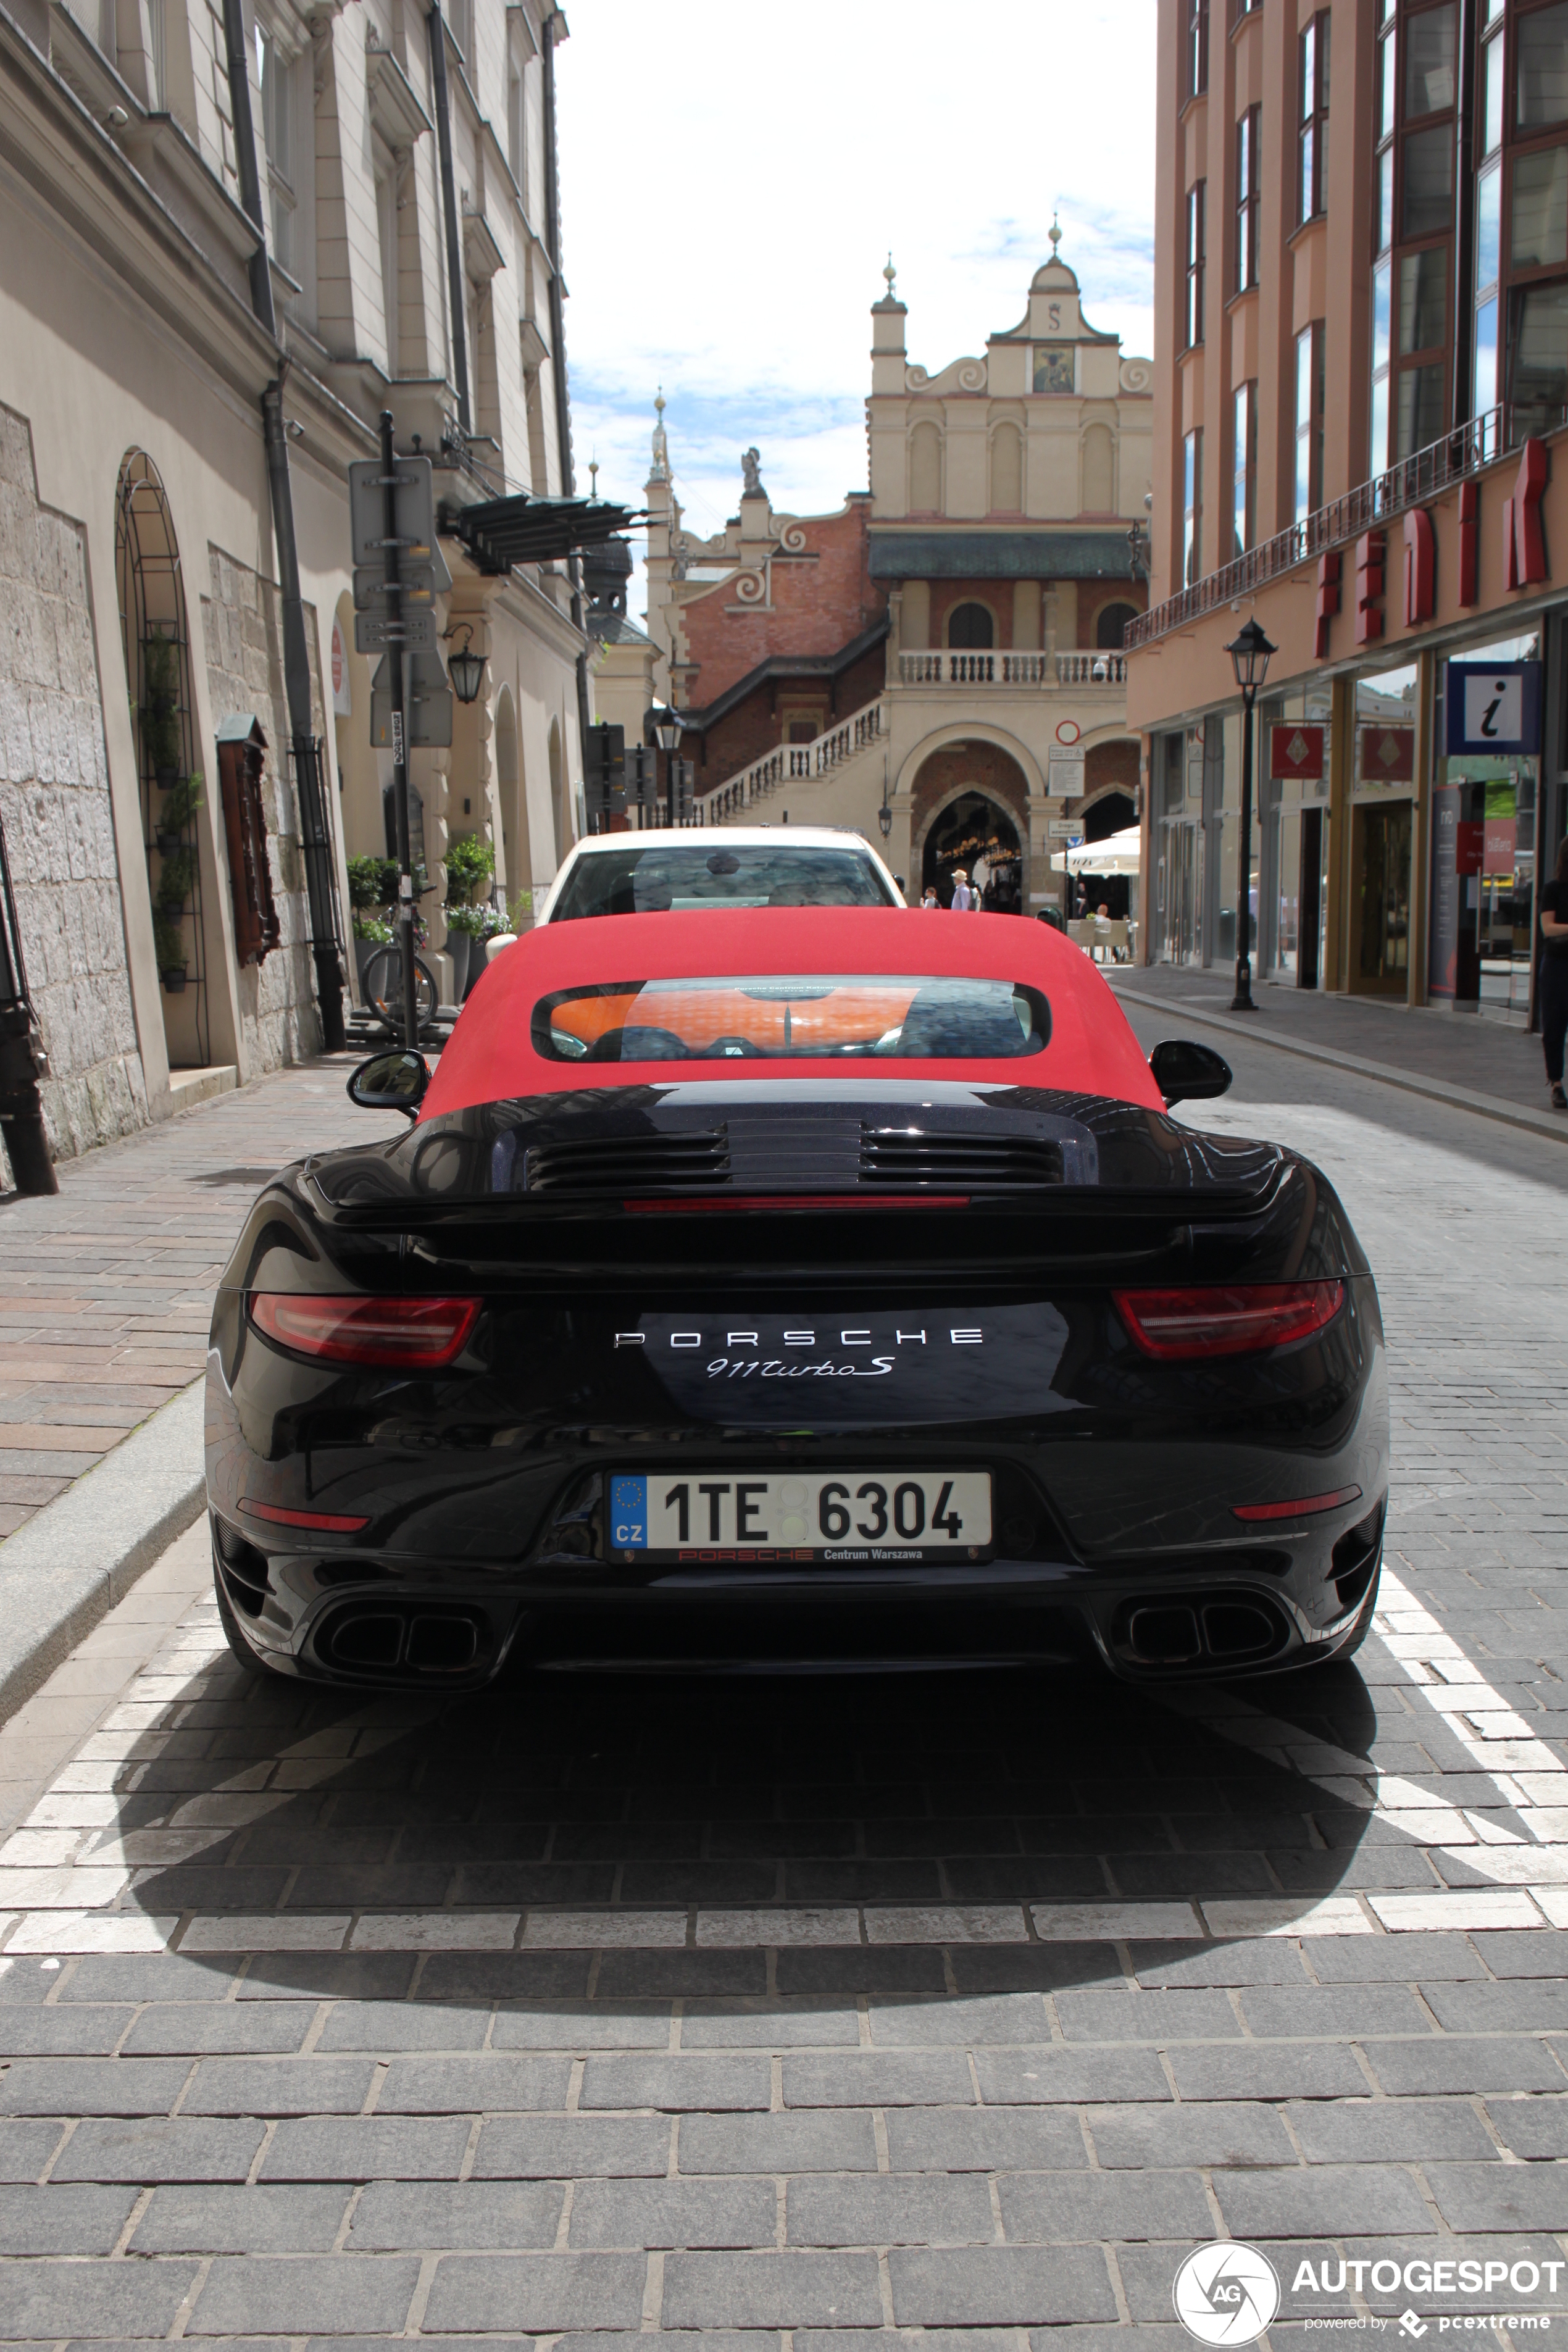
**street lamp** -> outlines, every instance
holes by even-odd
[[[465,631],[463,647],[448,656],[447,673],[458,702],[469,706],[477,699],[481,688],[486,656],[472,652],[471,644],[473,630],[470,625],[461,624]]]
[[[1257,695],[1265,681],[1269,657],[1277,651],[1253,615],[1227,647],[1243,698],[1241,829],[1238,861],[1237,986],[1231,1011],[1256,1011],[1251,992],[1250,942],[1250,845],[1253,776],[1253,714]]]
[[[661,707],[655,704],[647,714],[647,722],[659,749],[666,753],[668,813],[670,827],[677,825],[679,796],[676,761],[683,724],[679,713],[673,707]]]

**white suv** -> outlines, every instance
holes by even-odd
[[[863,835],[847,829],[782,825],[719,827],[615,833],[584,838],[569,852],[536,917],[536,924],[626,913],[732,908],[904,905],[896,878]]]

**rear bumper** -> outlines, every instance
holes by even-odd
[[[375,1686],[480,1686],[514,1665],[707,1669],[722,1666],[1099,1665],[1127,1683],[1154,1685],[1275,1671],[1334,1653],[1352,1636],[1382,1555],[1383,1497],[1327,1547],[1332,1574],[1310,1584],[1304,1602],[1288,1550],[1244,1549],[1098,1563],[996,1559],[984,1563],[888,1569],[671,1568],[609,1580],[596,1562],[551,1563],[533,1577],[479,1570],[468,1562],[397,1561],[257,1546],[232,1523],[213,1516],[215,1570],[244,1638],[274,1670],[312,1682]]]

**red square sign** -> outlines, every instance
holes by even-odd
[[[1269,775],[1272,781],[1322,780],[1325,730],[1321,724],[1310,725],[1289,721],[1271,724]]]
[[[1363,784],[1414,781],[1415,727],[1389,725],[1373,722],[1359,729],[1359,778]]]

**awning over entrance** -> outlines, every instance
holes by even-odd
[[[1141,830],[1136,826],[1097,841],[1088,842],[1052,856],[1050,862],[1053,871],[1092,874],[1096,876],[1135,875],[1141,871]]]
[[[595,499],[538,498],[523,493],[464,507],[443,506],[441,530],[457,537],[486,574],[503,574],[514,565],[559,560],[580,549],[601,545],[635,520],[635,512]]]

